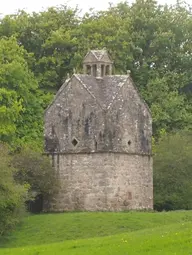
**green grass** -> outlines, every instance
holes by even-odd
[[[179,212],[158,213],[140,212],[116,213],[72,213],[36,215],[27,217],[21,225],[14,232],[0,240],[1,245],[0,254],[5,255],[55,255],[65,254],[68,255],[85,254],[125,255],[166,254],[192,254],[192,211],[181,211]]]

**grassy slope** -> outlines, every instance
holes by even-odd
[[[0,249],[0,254],[15,255],[24,254],[29,255],[74,254],[100,254],[122,255],[131,254],[192,254],[192,212],[187,212],[151,213],[134,212],[124,213],[80,213],[52,214],[31,216],[25,219],[25,222],[1,244],[4,247],[17,247],[22,246],[21,248],[5,249]]]

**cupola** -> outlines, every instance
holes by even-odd
[[[101,50],[90,50],[86,55],[83,62],[83,66],[84,74],[90,75],[95,77],[98,78],[103,78],[103,77],[108,75],[112,75],[112,65],[113,63],[108,54],[107,50],[103,49]]]

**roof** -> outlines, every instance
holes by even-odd
[[[92,76],[79,74],[75,74],[76,77],[81,83],[92,95],[97,101],[101,107],[101,108],[105,109],[109,107],[109,106],[115,98],[118,93],[120,88],[124,85],[129,76],[125,75],[116,75],[106,76],[101,79],[98,79]]]
[[[57,93],[54,100],[52,102],[48,107],[46,110],[46,112],[63,91],[67,87],[68,83],[72,81],[73,78],[76,78],[88,92],[97,102],[103,110],[108,110],[111,106],[116,97],[119,93],[119,91],[127,81],[128,80],[130,80],[138,95],[148,110],[150,112],[149,108],[145,101],[141,98],[139,93],[130,76],[131,75],[114,75],[106,76],[101,79],[97,78],[93,76],[82,74],[74,74],[71,78],[66,80],[66,81],[61,87]]]
[[[106,61],[112,63],[112,61],[109,56],[107,50],[103,49],[101,50],[90,50],[86,55],[84,59],[84,62],[86,62],[86,61],[89,57],[90,53],[93,57],[94,55],[95,60],[98,61],[102,61],[102,59],[108,60]]]

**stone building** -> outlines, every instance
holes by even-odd
[[[84,58],[83,64],[84,74],[74,74],[63,84],[45,113],[45,150],[52,158],[53,163],[61,182],[61,188],[59,193],[51,203],[51,211],[70,211],[74,210],[105,211],[117,211],[135,209],[149,209],[153,208],[153,187],[151,146],[152,126],[152,121],[150,112],[146,104],[141,98],[129,74],[123,75],[112,75],[112,62],[106,50],[90,50]]]

